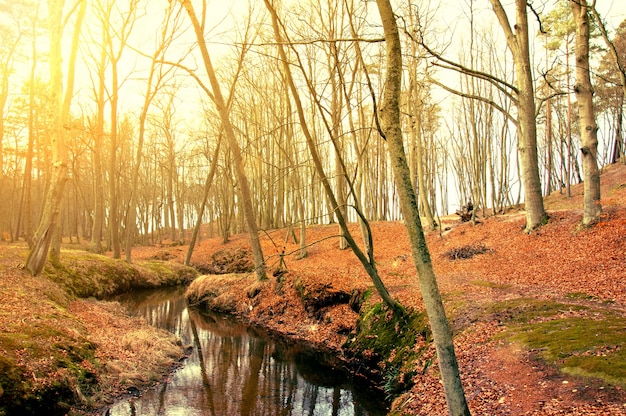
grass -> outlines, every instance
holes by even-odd
[[[587,307],[576,304],[526,299],[515,300],[496,303],[489,307],[489,312],[507,324],[507,328],[500,336],[523,344],[533,350],[539,351],[542,358],[547,362],[556,366],[566,373],[574,375],[597,378],[607,383],[626,386],[626,317],[621,313],[613,309],[596,307]]]
[[[0,267],[4,267],[0,284],[0,416],[15,414],[27,415],[67,415],[72,407],[86,409],[93,405],[99,405],[119,393],[119,379],[126,378],[131,386],[160,377],[169,363],[176,362],[182,353],[182,348],[173,335],[145,327],[146,323],[129,318],[124,311],[115,313],[103,307],[110,302],[89,302],[76,299],[80,297],[102,297],[117,293],[128,288],[178,284],[192,279],[196,273],[191,269],[174,263],[153,261],[131,266],[123,261],[80,251],[64,250],[61,263],[54,265],[47,264],[43,276],[33,277],[19,267],[26,254],[24,248],[7,246],[7,250],[0,250]],[[112,364],[115,354],[125,357]],[[116,353],[103,358],[102,353],[107,352]],[[95,329],[104,334],[96,338]],[[128,338],[124,340],[118,341],[125,333]]]
[[[52,280],[60,285],[69,293],[77,297],[95,297],[100,299],[127,291],[131,288],[144,288],[181,285],[192,281],[197,275],[195,269],[177,263],[154,260],[137,262],[137,264],[129,264],[123,260],[77,250],[68,250],[63,252],[63,263],[53,265],[48,262],[43,273]]]

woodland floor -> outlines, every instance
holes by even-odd
[[[515,318],[528,311],[526,305],[558,306],[555,317],[540,315],[535,321],[576,318],[601,319],[606,310],[620,326],[626,319],[626,165],[611,165],[602,174],[603,213],[599,222],[591,228],[581,228],[582,186],[573,186],[571,199],[557,192],[545,199],[551,221],[531,234],[523,234],[524,212],[517,210],[481,219],[478,224],[460,223],[456,216],[442,218],[442,231],[428,232],[427,239],[440,288],[455,336],[455,346],[465,391],[472,413],[476,415],[626,415],[626,378],[609,381],[576,375],[562,369],[564,360],[545,358],[547,348],[531,346],[515,337],[524,323]],[[287,229],[269,231],[262,239],[265,257],[269,257],[269,274],[277,268],[279,256],[285,246],[287,272],[283,277],[288,282],[299,278],[310,290],[351,292],[355,288],[368,288],[372,284],[351,250],[338,250],[337,225],[307,227],[308,257],[296,260],[298,245],[286,237]],[[291,336],[339,349],[346,338],[346,329],[353,329],[358,315],[345,305],[329,308],[322,317],[306,310],[296,290],[291,285],[276,291],[276,279],[271,279],[260,295],[251,300],[243,291],[238,305],[248,305],[248,311],[240,311],[251,320]],[[390,292],[406,306],[421,308],[420,292],[404,227],[400,222],[373,222],[372,226],[377,266]],[[415,377],[412,390],[395,401],[396,409],[406,415],[447,415],[437,367],[433,365]],[[38,315],[29,312],[28,291],[55,292],[44,283],[23,277],[14,256],[0,255],[0,269],[4,275],[0,293],[2,303],[15,305],[17,301],[26,318],[14,325],[34,325]],[[244,235],[233,236],[224,246],[219,238],[209,238],[205,234],[194,253],[192,264],[202,268],[214,267],[215,252],[235,253],[249,246]],[[89,301],[64,301],[80,318],[84,336],[97,327],[109,312],[91,313],[99,309]],[[138,247],[133,253],[136,258],[183,261],[187,246]],[[624,345],[616,342],[585,354],[623,353]],[[107,351],[104,339],[96,354],[104,357],[116,351]],[[476,254],[468,258],[449,258],[469,252]],[[13,293],[10,286],[29,285]],[[138,357],[128,356],[126,361],[133,362]],[[619,329],[626,334],[626,324]],[[63,319],[75,319],[62,314]]]
[[[595,320],[608,310],[621,326],[626,322],[626,165],[612,165],[605,168],[602,177],[603,213],[599,222],[591,228],[581,228],[582,185],[573,186],[570,199],[558,191],[545,199],[550,221],[532,234],[523,234],[524,212],[519,210],[479,219],[479,224],[460,223],[457,216],[442,218],[443,230],[427,233],[427,239],[439,284],[455,335],[455,346],[465,391],[472,413],[478,415],[626,415],[626,377],[609,382],[591,377],[582,377],[563,370],[565,358],[545,359],[546,348],[530,346],[514,339],[527,317],[522,315],[529,305],[539,305],[538,309],[558,308],[554,316],[538,318],[534,321],[577,318]],[[285,245],[286,280],[299,278],[314,292],[316,288],[350,293],[353,288],[372,286],[351,250],[338,250],[338,238],[327,238],[337,234],[337,225],[326,225],[307,228],[308,258],[296,259],[298,246],[290,239],[285,244],[287,230],[270,231],[262,240],[265,257],[271,256],[269,273],[276,269],[280,253]],[[346,340],[340,329],[353,328],[357,315],[346,306],[328,309],[323,319],[306,312],[295,290],[269,290],[262,293],[262,300],[253,302],[242,293],[240,301],[251,310],[242,312],[254,321],[290,335],[337,348]],[[373,222],[372,226],[377,266],[391,294],[407,306],[421,307],[421,298],[406,234],[402,222]],[[446,415],[445,403],[436,365],[415,378],[415,387],[395,401],[396,408],[405,415]],[[196,266],[209,267],[213,254],[222,250],[234,252],[249,245],[245,236],[235,236],[224,246],[218,238],[203,238],[191,261]],[[187,249],[183,247],[144,248],[138,256],[182,258]],[[573,353],[603,355],[603,349],[622,352],[624,336],[592,351]],[[480,253],[466,259],[449,259],[469,251]],[[622,356],[615,364],[626,369]],[[619,330],[626,334],[626,324]]]

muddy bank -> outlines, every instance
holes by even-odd
[[[0,251],[0,268],[2,276],[0,280],[0,415],[48,415],[83,414],[110,403],[118,396],[138,391],[159,381],[184,357],[184,348],[176,337],[165,331],[155,329],[142,320],[130,317],[118,303],[100,300],[107,296],[140,287],[155,287],[188,283],[197,275],[194,270],[174,263],[154,261],[144,261],[134,265],[81,251],[64,251],[61,264],[47,266],[42,276],[34,278],[20,268],[27,254],[24,247],[4,245]]]
[[[355,379],[377,388],[390,399],[410,389],[415,372],[426,367],[431,357],[426,353],[431,343],[431,336],[424,313],[407,310],[403,317],[395,316],[383,306],[370,287],[354,285],[337,287],[330,283],[285,272],[279,277],[260,282],[251,274],[203,275],[192,282],[186,293],[187,302],[195,308],[233,314],[252,325],[260,327],[286,342],[295,342],[326,355],[326,364],[342,368],[352,374]]]

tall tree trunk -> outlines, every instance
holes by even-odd
[[[16,236],[16,240],[20,238],[22,223],[22,216],[24,216],[24,235],[30,249],[33,245],[31,201],[32,203],[32,169],[34,152],[35,136],[34,128],[35,122],[35,82],[37,62],[37,46],[38,40],[36,34],[36,27],[39,14],[39,7],[37,7],[33,22],[32,30],[33,36],[31,47],[32,54],[30,72],[28,124],[28,141],[24,172],[20,211],[18,213]]]
[[[582,148],[581,148],[584,179],[583,217],[582,221],[583,225],[589,225],[595,222],[601,213],[600,196],[600,176],[597,164],[597,150],[598,144],[597,133],[598,129],[595,119],[593,104],[593,92],[591,84],[589,62],[589,37],[590,31],[587,4],[587,0],[570,0],[576,27],[576,84],[574,89],[577,97],[580,129]]]
[[[218,163],[219,153],[221,146],[222,136],[220,133],[211,164],[209,173],[207,176],[204,187],[203,199],[197,213],[198,217],[195,225],[193,231],[184,263],[186,265],[190,265],[191,259],[199,233],[208,198],[213,182]]]
[[[260,243],[256,218],[255,211],[252,204],[252,198],[247,178],[245,172],[241,149],[238,143],[233,126],[230,120],[229,110],[223,97],[220,85],[215,73],[204,37],[203,29],[198,20],[190,0],[180,0],[190,19],[196,35],[201,52],[206,71],[209,78],[212,90],[211,98],[217,108],[228,143],[233,155],[233,162],[238,183],[238,188],[240,199],[239,203],[243,205],[243,212],[247,227],[254,259],[257,278],[260,280],[266,279],[266,270],[263,253]]]
[[[526,215],[526,232],[529,232],[542,225],[547,218],[544,206],[539,171],[538,161],[534,90],[530,57],[528,26],[527,0],[515,0],[516,10],[516,22],[514,26],[515,31],[511,28],[508,18],[500,0],[490,0],[495,13],[504,32],[507,40],[507,45],[514,59],[517,82],[518,114],[518,144],[524,190],[524,199]]]
[[[50,38],[49,60],[50,72],[51,101],[54,123],[51,133],[51,146],[53,151],[51,185],[45,199],[44,206],[34,238],[34,245],[28,256],[25,267],[31,274],[35,276],[40,274],[45,264],[52,237],[58,221],[64,186],[67,180],[67,151],[65,147],[65,140],[62,119],[63,80],[62,71],[62,21],[64,0],[48,0],[48,27]]]
[[[448,323],[422,227],[415,193],[412,186],[410,173],[404,149],[400,119],[400,105],[402,66],[401,45],[394,13],[389,0],[376,0],[383,25],[386,48],[387,72],[384,83],[384,95],[381,107],[381,124],[386,140],[405,225],[409,236],[413,258],[418,274],[419,284],[432,331],[449,412],[451,416],[470,415],[462,386],[452,338],[452,333]]]
[[[80,3],[74,29],[68,63],[67,81],[66,83],[65,94],[62,101],[61,112],[61,126],[65,129],[70,123],[70,112],[72,97],[73,99],[76,66],[79,44],[81,27],[85,17],[86,11],[86,0],[81,0]],[[62,229],[57,226],[49,253],[50,260],[56,262],[60,261],[60,256],[62,237]]]
[[[113,61],[111,67],[112,71],[110,113],[111,123],[109,155],[108,165],[109,181],[109,226],[113,259],[117,259],[121,258],[121,250],[119,230],[120,229],[119,216],[118,189],[117,159],[118,137],[118,128],[117,124],[118,112],[119,89],[117,61]]]
[[[90,245],[90,251],[99,254],[103,252],[102,242],[104,223],[104,191],[102,157],[102,150],[104,134],[105,85],[106,55],[106,51],[105,47],[106,39],[105,34],[103,29],[102,37],[102,41],[98,66],[98,88],[96,100],[96,116],[93,137],[92,157],[94,182],[93,183],[93,218],[92,231]]]

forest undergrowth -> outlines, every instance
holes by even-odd
[[[545,200],[551,220],[532,234],[524,234],[524,210],[514,209],[496,216],[479,216],[478,223],[462,222],[455,216],[443,217],[441,229],[428,233],[427,238],[439,284],[455,337],[455,344],[466,394],[473,414],[490,415],[626,415],[626,349],[626,313],[626,198],[626,165],[610,165],[603,172],[603,215],[593,227],[581,227],[582,185],[575,185],[569,198],[558,190]],[[269,281],[258,295],[251,296],[249,289],[254,279],[237,278],[237,290],[223,290],[211,299],[226,310],[236,313],[254,322],[292,336],[323,345],[339,354],[346,354],[345,343],[356,336],[359,316],[350,302],[373,287],[350,250],[338,250],[338,239],[327,238],[338,233],[338,226],[332,224],[307,228],[308,258],[298,259],[298,242],[286,238],[288,229],[271,231],[263,240],[265,255],[275,259],[268,270],[277,271],[284,241],[286,271]],[[404,225],[398,222],[373,222],[375,260],[390,292],[408,308],[423,309]],[[394,397],[395,415],[447,415],[433,349],[431,345],[415,362],[408,391]],[[241,266],[241,252],[249,249],[244,236],[235,236],[224,246],[219,239],[205,238],[191,260],[196,266],[210,270],[213,253],[219,252],[221,260],[230,250]],[[182,256],[185,247],[163,247],[167,252]],[[379,299],[373,294],[367,302],[374,305]],[[196,301],[206,292],[198,289]],[[205,285],[215,286],[209,277]]]
[[[602,174],[603,214],[596,225],[582,229],[582,185],[573,186],[570,199],[557,191],[545,199],[550,221],[533,233],[524,234],[524,211],[516,209],[494,216],[479,215],[479,223],[460,222],[457,216],[442,217],[441,229],[427,233],[427,240],[452,328],[465,392],[474,415],[626,415],[626,335],[626,282],[626,165],[610,165]],[[56,402],[58,414],[64,414],[77,402],[84,408],[109,400],[116,395],[158,382],[182,356],[183,349],[172,336],[146,327],[144,322],[127,317],[117,305],[84,297],[114,293],[132,284],[157,285],[161,275],[167,284],[189,282],[194,274],[174,263],[182,263],[187,247],[183,245],[138,246],[133,253],[142,272],[124,270],[124,264],[65,249],[62,268],[46,270],[49,277],[32,278],[20,268],[25,254],[24,246],[4,244],[0,250],[0,413],[12,410],[7,404],[28,406],[34,415],[43,399]],[[343,355],[350,340],[356,341],[358,320],[379,301],[365,272],[349,250],[338,250],[337,224],[307,227],[308,257],[299,259],[299,243],[287,237],[288,229],[268,230],[262,240],[270,272],[278,272],[265,283],[256,283],[253,273],[229,275],[246,269],[249,246],[245,235],[233,236],[228,243],[204,235],[191,261],[198,270],[225,273],[218,278],[223,284],[201,288],[204,278],[196,279],[192,287],[200,288],[192,302],[219,304],[221,309],[294,338],[299,338]],[[419,330],[416,338],[420,352],[412,368],[396,364],[393,370],[403,383],[393,385],[395,415],[447,415],[433,348],[426,341],[429,333]],[[401,222],[373,222],[375,262],[391,294],[406,307],[418,312],[423,309],[406,233]],[[145,363],[145,348],[164,353]],[[91,276],[96,269],[104,271],[100,279],[84,279],[86,269]],[[109,271],[126,276],[112,283]],[[145,341],[129,344],[129,333]],[[284,252],[284,269],[278,270],[280,254]],[[229,257],[237,268],[229,271]],[[42,391],[53,397],[35,397]],[[398,351],[391,351],[388,356],[391,361]]]

